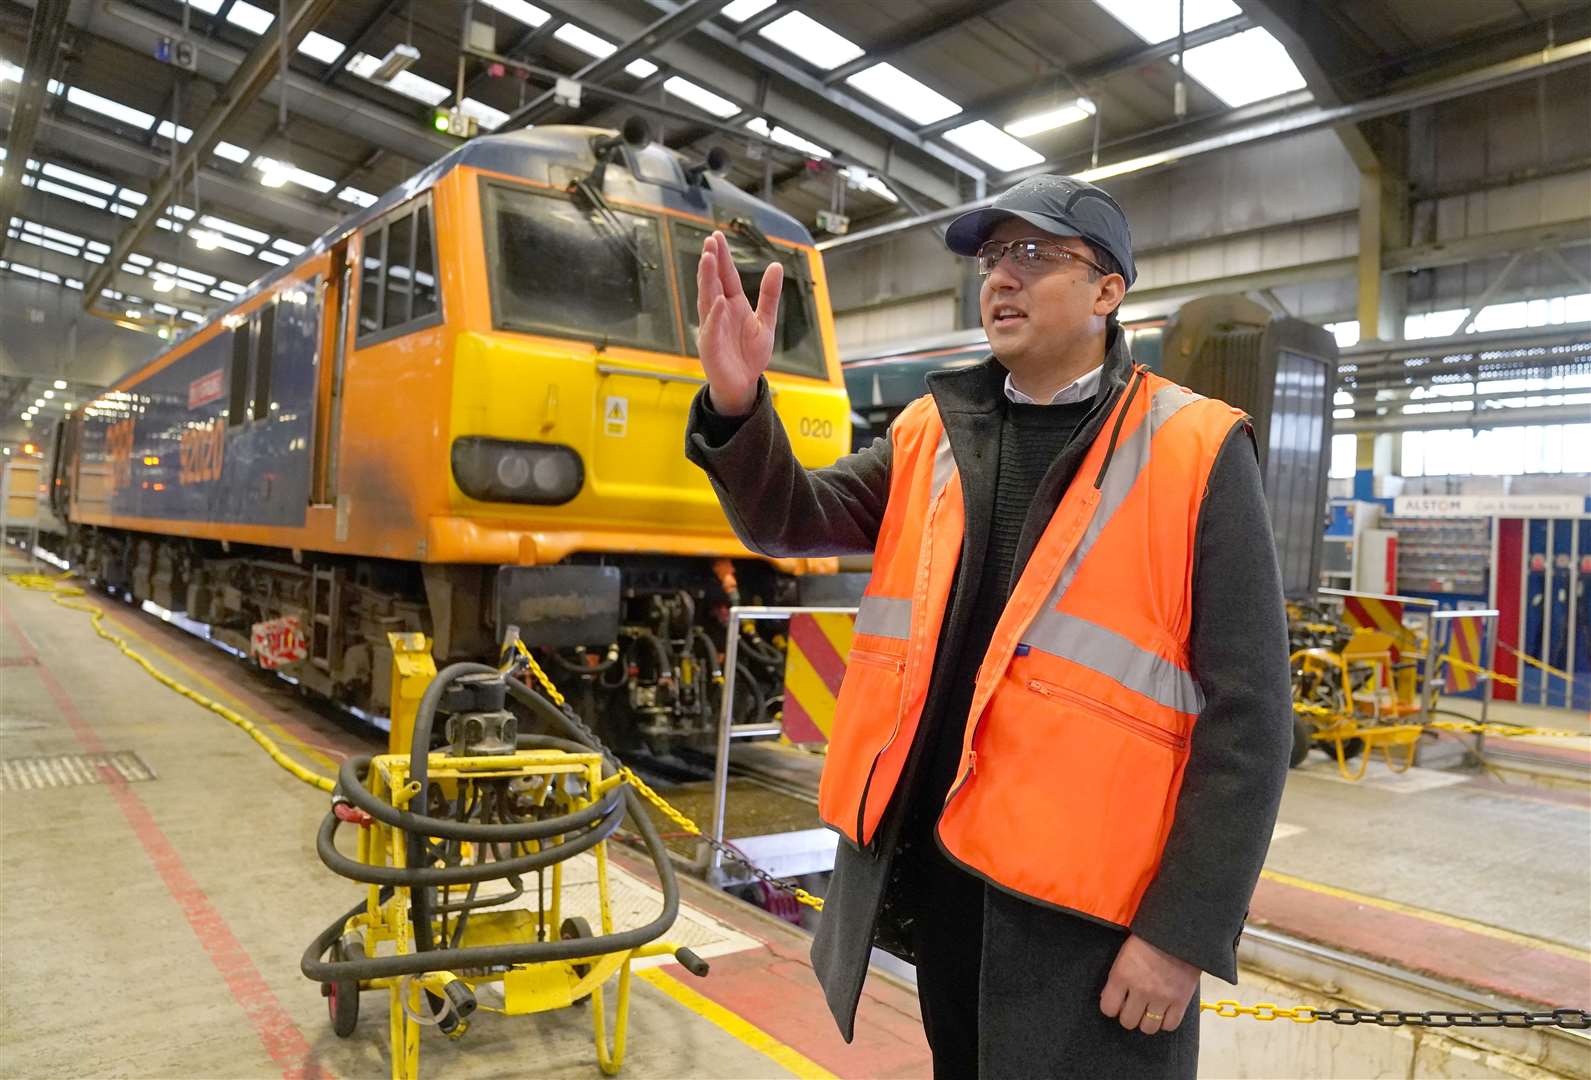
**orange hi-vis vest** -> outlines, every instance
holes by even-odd
[[[1125,927],[1159,867],[1203,694],[1188,665],[1195,528],[1209,475],[1226,437],[1245,415],[1138,367],[1091,446],[1007,601],[978,673],[958,771],[937,824],[939,840],[950,857],[1001,888]],[[925,396],[908,407],[892,425],[891,482],[870,580],[861,603],[820,789],[820,818],[860,847],[871,844],[901,777],[919,724],[966,525],[961,480],[934,400]]]

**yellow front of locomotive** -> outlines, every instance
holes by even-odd
[[[696,267],[703,241],[713,228],[724,229],[751,295],[766,263],[778,259],[786,275],[770,387],[797,457],[810,468],[831,463],[850,448],[850,412],[838,362],[829,299],[820,258],[800,225],[720,181],[689,176],[670,150],[610,146],[605,169],[587,147],[599,139],[586,129],[524,133],[525,155],[499,154],[449,176],[459,236],[438,243],[456,257],[464,286],[453,327],[449,449],[449,512],[430,521],[428,561],[548,565],[582,553],[741,557],[750,552],[735,538],[704,475],[684,458],[684,431],[692,398],[706,382],[696,352]],[[803,560],[783,568],[811,572],[833,569],[829,560]]]

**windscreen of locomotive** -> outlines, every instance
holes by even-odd
[[[489,218],[487,237],[495,323],[502,328],[592,339],[671,352],[678,349],[672,306],[656,219],[615,210],[613,222],[562,197],[492,186],[486,187]]]
[[[766,265],[776,259],[785,269],[771,370],[822,378],[827,375],[816,318],[813,294],[803,254],[779,248],[776,254],[752,244],[737,234],[725,232],[746,294],[755,302]],[[708,231],[675,223],[674,241],[687,331],[687,346],[691,355],[698,355],[697,266]]]

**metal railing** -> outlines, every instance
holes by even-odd
[[[857,606],[737,606],[730,609],[728,617],[729,630],[725,649],[723,690],[717,737],[711,830],[711,837],[722,844],[725,830],[730,748],[733,739],[776,734],[782,725],[762,723],[733,724],[733,704],[742,624],[747,621],[786,619],[799,614],[856,614]],[[721,864],[721,852],[714,847],[708,860],[709,870],[716,872]]]

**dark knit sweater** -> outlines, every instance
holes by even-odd
[[[948,686],[947,707],[934,713],[942,729],[924,732],[929,758],[921,782],[912,793],[908,842],[927,840],[956,774],[967,714],[971,705],[976,674],[1013,587],[1023,568],[1016,564],[1024,524],[1041,480],[1094,405],[1092,399],[1074,403],[1046,405],[1006,403],[1001,428],[995,500],[990,521],[967,521],[967,529],[986,529],[988,544],[966,637],[957,656],[938,658],[936,665],[949,662],[956,668]],[[921,846],[932,851],[931,840]]]

